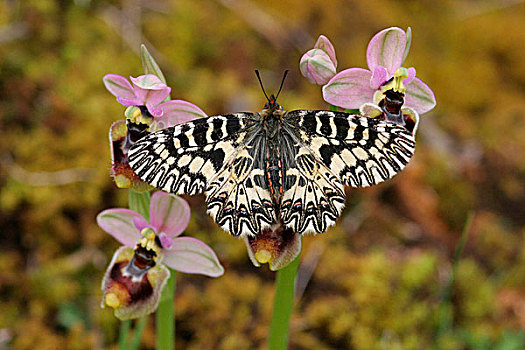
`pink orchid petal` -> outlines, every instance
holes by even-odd
[[[167,87],[166,89],[162,90],[152,90],[144,89],[136,87],[135,90],[137,97],[137,99],[141,101],[141,105],[147,105],[156,106],[163,102],[167,98],[168,98],[172,88]]]
[[[158,191],[152,195],[150,203],[150,217],[151,223],[158,233],[163,232],[169,236],[175,237],[179,235],[184,231],[188,224],[190,219],[191,213],[190,207],[186,201],[180,197],[160,191]]]
[[[408,107],[412,107],[417,113],[422,114],[427,112],[434,108],[436,104],[436,100],[433,91],[422,81],[416,77],[408,84],[406,84],[405,101],[404,106]]]
[[[151,115],[155,117],[159,117],[162,116],[163,112],[161,108],[160,107],[156,107],[156,105],[150,103],[146,103],[146,106],[148,111]]]
[[[337,68],[337,61],[334,47],[330,41],[326,36],[322,35],[320,35],[315,45],[314,44],[314,49],[320,49],[327,53],[331,60],[335,68],[336,66]]]
[[[118,208],[114,209],[107,209],[98,214],[97,219],[98,225],[105,231],[110,234],[121,243],[129,247],[133,248],[140,238],[140,234],[134,224],[134,219],[138,217],[143,217],[138,213],[129,209]]]
[[[160,241],[163,248],[167,249],[171,248],[171,247],[173,243],[173,238],[172,238],[168,236],[164,233],[160,233],[159,238]]]
[[[328,54],[324,51],[320,49],[312,49],[303,55],[300,61],[300,68],[302,75],[306,77],[312,84],[316,84],[321,85],[325,84],[336,74],[336,69]]]
[[[140,216],[139,217],[135,217],[133,220],[133,224],[134,224],[139,233],[145,228],[153,228],[153,226],[149,224],[147,220],[144,217]]]
[[[110,93],[117,97],[129,99],[135,99],[135,95],[134,90],[131,85],[126,78],[119,75],[113,74],[108,74],[103,77],[103,83]]]
[[[169,95],[172,89],[166,85],[155,75],[147,74],[136,78],[130,77],[131,81],[132,81],[135,93],[137,99],[141,101],[140,105],[145,105],[149,104],[153,106],[156,106],[166,99]]]
[[[203,274],[212,277],[216,277],[220,276],[224,273],[224,269],[220,263],[216,255],[212,249],[204,243],[197,239],[190,237],[181,237],[173,239],[173,244],[171,249],[164,249],[164,258],[163,263],[168,266],[178,271],[185,273],[190,273]]]
[[[375,67],[379,65],[386,68],[390,76],[392,76],[396,69],[400,67],[403,61],[406,45],[406,34],[402,29],[395,27],[391,27],[381,31],[374,36],[369,43],[367,50],[367,61],[370,71],[374,70]]]
[[[199,107],[189,102],[182,100],[171,100],[161,104],[158,106],[162,111],[162,116],[154,119],[152,126],[154,130],[158,130],[173,126],[187,122],[196,119],[208,116]]]
[[[160,80],[160,78],[155,75],[151,74],[145,74],[147,75],[142,75],[136,78],[130,76],[130,79],[134,86],[142,89],[151,90],[163,90],[167,88],[167,85]]]
[[[375,90],[370,88],[370,81],[372,74],[371,72],[365,69],[357,68],[352,68],[340,72],[333,77],[323,88],[323,97],[326,102],[339,107],[353,109],[358,108],[364,103],[372,101]]]
[[[387,70],[383,67],[378,65],[374,68],[372,76],[370,82],[370,86],[373,90],[377,89],[384,83],[388,80],[388,74]]]
[[[139,106],[143,104],[143,101],[139,99],[128,99],[120,97],[117,97],[117,101],[121,104],[127,107],[132,106]]]
[[[407,78],[403,80],[403,84],[409,84],[414,79],[416,75],[416,71],[415,68],[411,67],[407,69],[408,73],[408,77]]]

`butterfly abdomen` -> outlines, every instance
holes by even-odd
[[[265,157],[264,170],[266,184],[274,204],[277,208],[280,203],[280,200],[284,191],[283,183],[284,171],[281,156],[280,143],[282,126],[281,125],[280,114],[274,113],[270,113],[269,115],[263,116],[263,126],[267,144]]]

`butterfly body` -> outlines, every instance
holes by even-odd
[[[262,231],[280,224],[298,233],[321,233],[334,224],[343,209],[345,200],[344,185],[363,187],[373,185],[391,178],[407,164],[414,152],[415,142],[413,135],[406,129],[394,123],[340,112],[299,110],[286,112],[277,104],[272,96],[261,113],[240,113],[214,116],[196,120],[147,135],[133,146],[129,154],[130,165],[138,176],[153,186],[168,192],[179,194],[205,193],[208,212],[220,227],[233,234],[255,236]]]

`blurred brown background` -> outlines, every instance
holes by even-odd
[[[337,226],[325,234],[305,238],[298,283],[299,298],[291,320],[291,349],[523,349],[525,344],[525,5],[522,1],[343,1],[301,0],[259,1],[250,0],[178,1],[3,0],[0,9],[0,349],[114,349],[119,326],[111,311],[99,309],[100,280],[118,242],[97,227],[94,216],[105,208],[127,206],[127,190],[117,190],[107,174],[110,163],[107,135],[110,123],[122,118],[124,109],[102,85],[102,76],[108,73],[137,76],[142,73],[138,47],[143,42],[162,67],[174,98],[192,101],[210,115],[243,110],[260,111],[265,101],[252,70],[260,69],[268,92],[277,89],[284,68],[291,70],[279,102],[287,109],[325,109],[320,87],[311,85],[299,73],[298,61],[322,33],[329,37],[336,49],[340,69],[366,66],[365,54],[368,41],[377,31],[392,26],[413,27],[412,49],[404,66],[415,66],[419,77],[435,91],[438,107],[421,118],[416,155],[406,170],[393,180],[371,189],[349,189],[347,206]],[[251,265],[242,241],[224,234],[205,213],[202,196],[188,198],[194,211],[187,233],[212,245],[227,271],[220,279],[178,274],[176,301],[177,349],[265,349],[273,292],[274,273]],[[470,211],[475,215],[464,251],[455,261],[453,255]],[[143,342],[144,349],[154,348],[154,321],[151,317]]]

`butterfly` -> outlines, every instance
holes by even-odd
[[[414,134],[405,127],[386,118],[372,118],[341,112],[317,110],[301,110],[285,111],[276,101],[282,86],[276,96],[271,95],[260,113],[238,113],[218,115],[192,121],[146,135],[133,145],[128,155],[131,167],[139,177],[154,187],[170,193],[192,195],[204,192],[208,212],[218,225],[235,236],[255,236],[264,230],[281,225],[299,234],[324,232],[337,221],[345,204],[344,186],[361,187],[372,186],[391,178],[402,170],[412,157],[415,147]]]

